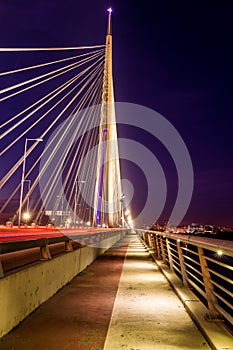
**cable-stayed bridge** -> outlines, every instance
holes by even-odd
[[[1,176],[2,205],[0,211],[14,227],[0,227],[0,306],[1,314],[0,334],[2,349],[46,348],[51,349],[144,349],[190,349],[190,335],[192,335],[191,349],[232,349],[232,282],[231,278],[233,251],[232,242],[146,230],[130,231],[131,221],[124,208],[124,195],[122,191],[113,86],[112,65],[111,9],[109,8],[106,41],[105,45],[62,48],[16,48],[0,49],[5,58],[6,66],[14,61],[12,54],[16,55],[23,68],[2,69],[0,75],[1,84],[0,99],[2,110],[1,156],[5,171]],[[10,334],[6,335],[37,308],[39,309]],[[49,218],[51,226],[41,227],[45,216]],[[69,282],[55,297],[50,298]],[[33,220],[35,227],[28,227]],[[7,217],[9,211],[13,217]],[[179,298],[175,296],[172,286]],[[89,266],[100,255],[99,259]]]
[[[89,225],[97,226],[118,227],[126,223],[122,217],[122,195],[114,99],[112,71],[112,50],[111,11],[109,11],[106,41],[106,45],[97,45],[88,47],[16,49],[1,49],[1,54],[7,57],[12,51],[16,54],[22,54],[26,61],[31,58],[34,62],[38,56],[42,62],[0,73],[3,87],[0,92],[2,107],[4,111],[1,154],[3,162],[7,162],[6,170],[1,180],[1,189],[8,188],[12,191],[0,210],[2,214],[14,199],[19,198],[19,206],[12,218],[13,223],[33,222],[40,223],[43,215],[48,215],[52,224],[59,225],[74,225],[85,222]],[[62,54],[63,58],[45,62],[44,55],[52,54]],[[20,152],[23,142],[25,151]]]

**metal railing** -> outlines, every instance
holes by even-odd
[[[225,320],[228,324],[233,325],[233,295],[232,291],[233,287],[232,275],[233,267],[233,242],[220,240],[211,238],[191,236],[190,235],[176,234],[154,231],[137,230],[138,233],[149,248],[155,259],[161,260],[172,269],[182,281],[185,286],[191,288],[192,290],[208,308],[209,312],[208,317],[214,320]]]

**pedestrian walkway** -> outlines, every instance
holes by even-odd
[[[118,350],[122,349],[131,350],[157,350],[210,349],[205,340],[187,313],[165,278],[151,258],[137,236],[131,233],[115,246],[102,255],[53,297],[41,306],[14,330],[0,341],[0,350],[33,350],[37,349],[50,350]]]

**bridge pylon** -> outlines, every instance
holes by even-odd
[[[93,222],[94,225],[105,225],[109,227],[118,227],[123,222],[122,215],[122,194],[120,168],[117,133],[114,99],[113,76],[112,71],[112,39],[111,16],[112,9],[108,8],[108,22],[106,40],[104,75],[103,79],[102,98],[99,132],[98,154],[96,174],[95,203]]]

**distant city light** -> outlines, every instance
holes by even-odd
[[[222,250],[218,250],[217,252],[218,256],[222,256],[223,253]]]
[[[112,13],[112,11],[113,11],[111,7],[110,7],[106,10],[110,13]]]

